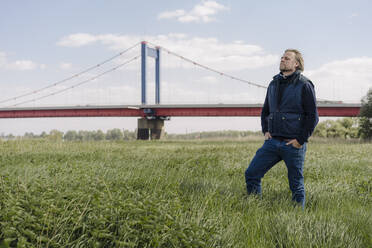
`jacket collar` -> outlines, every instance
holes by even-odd
[[[284,76],[281,72],[274,76],[273,79],[289,79],[293,77],[295,77],[301,74],[301,71],[299,70],[297,70],[291,74],[287,76]]]

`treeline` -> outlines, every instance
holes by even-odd
[[[49,133],[43,132],[39,135],[34,134],[31,132],[27,132],[22,136],[15,136],[11,134],[5,135],[1,133],[0,138],[5,140],[24,139],[45,139],[53,141],[62,141],[60,140],[69,141],[91,141],[114,140],[136,140],[136,133],[128,130],[123,130],[116,128],[107,131],[106,133],[101,130],[91,131],[86,131],[82,130],[78,131],[70,130],[64,133],[64,132],[57,130],[51,130]]]
[[[372,118],[368,118],[362,117],[361,118],[355,117],[352,118],[350,117],[340,119],[336,120],[327,120],[319,123],[314,131],[313,136],[317,137],[328,138],[333,138],[354,139],[358,139],[366,141],[372,141]]]
[[[91,131],[75,131],[71,130],[64,133],[64,132],[57,130],[52,130],[48,133],[44,132],[38,135],[31,132],[27,132],[22,136],[15,136],[11,134],[5,135],[0,133],[0,138],[4,140],[35,139],[45,139],[53,141],[91,141],[114,140],[136,140],[137,135],[136,131],[123,130],[116,128],[107,131],[106,133],[101,130]],[[196,132],[185,134],[169,134],[165,133],[164,139],[175,140],[187,140],[200,139],[223,138],[242,138],[250,136],[256,136],[261,135],[260,131],[252,132],[254,131],[243,131],[225,130],[223,131],[201,132]]]
[[[314,137],[329,138],[358,139],[365,139],[365,129],[361,124],[361,119],[356,117],[354,118],[348,117],[343,118],[335,120],[329,120],[323,121],[319,123],[314,131],[313,135]],[[226,131],[204,132],[198,132],[186,134],[168,134],[167,139],[199,139],[222,138],[242,138],[252,136],[263,136],[261,131],[252,132],[254,131],[236,131],[228,130]]]
[[[48,133],[44,132],[38,135],[34,134],[30,132],[26,132],[23,136],[15,136],[11,134],[5,135],[0,133],[0,138],[3,140],[26,139],[45,139],[53,141],[79,141],[128,140],[136,140],[137,135],[136,131],[123,130],[116,128],[104,132],[100,130],[92,131],[75,131],[71,130],[64,133],[64,132],[57,130],[53,130]],[[327,120],[319,123],[314,131],[313,137],[331,138],[354,139],[363,139],[364,137],[365,130],[361,124],[361,118],[352,118],[348,117],[336,120]],[[184,134],[169,134],[165,133],[164,139],[171,140],[187,140],[223,138],[237,139],[255,136],[262,136],[261,131],[243,131],[225,130],[223,131],[195,132]]]
[[[259,131],[246,131],[226,130],[222,130],[224,131],[219,131],[199,132],[194,132],[186,134],[166,134],[165,137],[166,139],[175,140],[183,140],[202,139],[225,138],[243,138],[251,136],[261,136],[263,132]]]

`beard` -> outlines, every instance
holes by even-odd
[[[295,71],[295,69],[287,67],[284,65],[280,65],[280,69],[279,67],[280,71],[281,72],[283,73],[284,72],[290,72]]]

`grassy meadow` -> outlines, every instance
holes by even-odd
[[[288,185],[286,169],[282,162],[276,165],[263,179],[263,198],[245,196],[244,172],[254,154],[263,142],[257,138],[242,140],[91,142],[51,142],[40,140],[0,141],[0,247],[255,247],[372,247],[372,144],[361,144],[349,142],[319,141],[309,142],[304,171],[307,200],[305,211],[293,205]]]

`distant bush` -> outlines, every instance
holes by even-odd
[[[345,138],[343,139],[359,138],[359,131],[358,120],[357,118],[353,118],[347,117],[349,118],[345,118],[337,120],[327,120],[319,123],[314,131],[314,136],[326,138]]]

